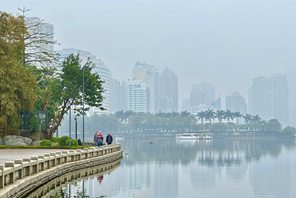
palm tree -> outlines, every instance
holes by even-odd
[[[231,110],[226,110],[224,117],[226,120],[227,118],[228,123],[230,123],[230,118],[232,121],[233,117],[233,114],[234,116],[233,112],[229,111]]]
[[[236,117],[236,124],[239,124],[239,118],[243,117],[241,116],[243,115],[239,112],[234,112],[233,115],[235,119]]]
[[[217,110],[217,113],[216,111],[215,116],[219,121],[221,123],[225,116],[225,111],[223,110]]]
[[[204,122],[204,121],[206,113],[205,111],[201,111],[197,113],[198,120],[199,119],[200,119],[202,123],[203,126]]]
[[[205,118],[207,121],[208,119],[211,125],[212,118],[213,120],[215,117],[215,112],[211,109],[207,109],[209,110],[205,111]]]
[[[252,119],[254,123],[259,123],[261,121],[261,117],[260,117],[257,115],[253,116],[252,115]]]
[[[245,114],[247,115],[243,116],[244,119],[246,124],[249,124],[252,120],[252,115],[250,114]]]

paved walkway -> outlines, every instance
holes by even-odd
[[[4,164],[7,161],[15,161],[13,160],[28,158],[36,156],[45,154],[46,153],[56,152],[62,150],[56,149],[0,149],[0,164]]]

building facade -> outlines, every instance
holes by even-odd
[[[136,62],[132,72],[132,79],[142,82],[144,82],[149,88],[149,107],[148,112],[153,113],[155,112],[155,106],[157,106],[157,102],[155,105],[155,98],[159,96],[157,96],[158,91],[157,89],[158,79],[157,77],[158,73],[157,69],[152,65],[140,62]]]
[[[236,92],[233,93],[225,98],[225,104],[226,110],[229,110],[233,112],[239,112],[244,115],[247,113],[247,105],[245,99],[240,93]]]
[[[270,78],[263,77],[259,77],[254,79],[251,86],[249,90],[249,111],[251,114],[258,115],[265,120],[273,119],[277,119],[284,125],[288,123],[289,119],[289,97],[288,82],[286,76],[278,74]]]
[[[155,104],[159,104],[154,108],[159,112],[178,112],[178,78],[175,73],[167,68],[160,73],[158,82],[159,82],[157,85],[159,90],[158,94],[155,94],[157,102],[155,102]]]
[[[191,91],[190,100],[191,112],[194,113],[204,110],[212,108],[212,104],[215,99],[215,88],[211,85],[205,82],[201,82],[201,83],[193,85]]]
[[[135,80],[129,80],[127,88],[127,110],[131,111],[136,112],[148,113],[150,109],[150,105],[149,101],[150,97],[150,90],[148,84],[147,86],[145,82],[143,82]]]

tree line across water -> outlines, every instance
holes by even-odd
[[[249,115],[251,114],[242,115],[238,112],[234,112],[221,110],[215,111],[210,109],[205,111],[202,111],[194,115],[185,111],[179,113],[175,112],[169,113],[163,113],[161,112],[153,114],[149,113],[137,113],[130,111],[120,111],[113,114],[97,115],[95,114],[86,118],[86,130],[91,132],[99,130],[105,131],[122,132],[148,133],[155,132],[166,132],[170,133],[187,132],[259,132],[263,134],[278,134],[293,135],[296,133],[296,129],[290,126],[283,128],[277,119],[272,119],[267,121],[263,120],[257,115]],[[63,130],[68,130],[68,120],[65,120]],[[80,118],[77,123],[81,123]]]

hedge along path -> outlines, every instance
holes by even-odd
[[[122,152],[120,144],[113,144],[111,145],[104,146],[97,148],[81,149],[65,151],[67,150],[48,153],[29,158],[25,158],[21,160],[7,161],[4,165],[0,165],[0,198],[21,197],[26,193],[30,192],[54,178],[69,172],[84,168],[91,167],[108,163],[118,160],[122,157]]]

